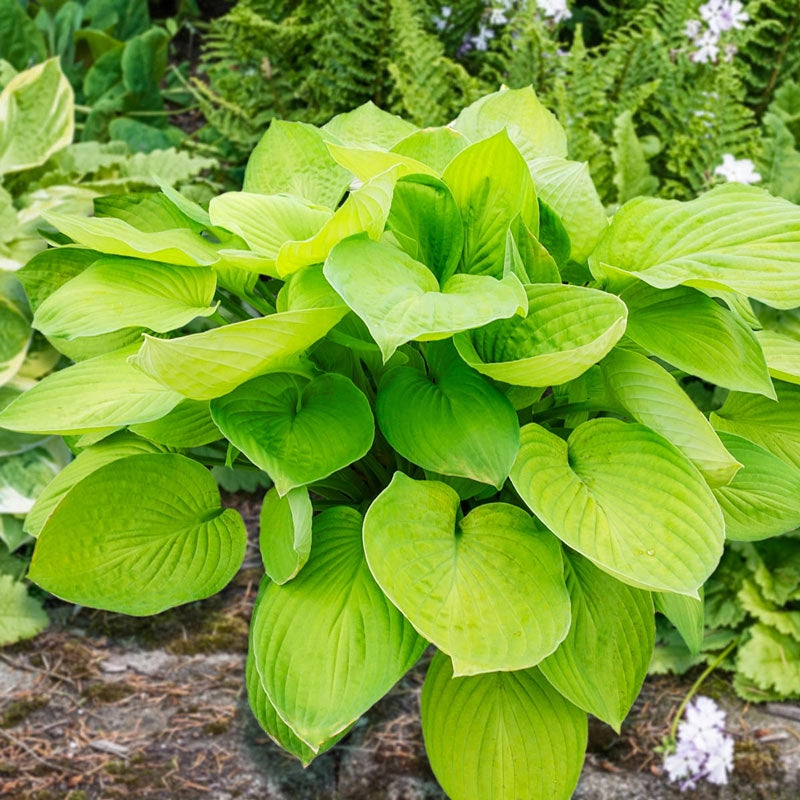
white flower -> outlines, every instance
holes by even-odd
[[[726,714],[717,704],[713,699],[703,696],[699,696],[686,708],[685,717],[686,724],[691,723],[698,727],[705,728],[723,728],[725,723]]]
[[[478,50],[484,51],[488,49],[489,42],[495,35],[494,31],[487,26],[482,24],[480,27],[479,32],[470,39],[471,44]]]
[[[447,26],[450,17],[452,13],[452,8],[448,6],[441,7],[439,15],[434,16],[433,20],[436,28],[441,31]]]
[[[508,20],[506,16],[506,9],[499,7],[495,7],[491,9],[489,16],[489,24],[496,26],[507,24]]]
[[[566,0],[537,0],[538,7],[542,10],[543,14],[554,22],[559,23],[570,19],[572,15],[567,6]]]
[[[749,159],[736,159],[731,153],[723,154],[722,164],[715,168],[714,174],[722,177],[729,182],[736,182],[744,184],[751,184],[761,181],[761,175],[755,171],[753,162]]]
[[[710,0],[700,8],[700,14],[711,30],[718,34],[734,29],[743,29],[745,23],[749,20],[749,16],[743,9],[743,4],[738,0]]]
[[[719,52],[718,40],[719,40],[718,34],[709,29],[695,39],[695,45],[699,48],[691,54],[690,57],[695,63],[703,63],[716,62]]]
[[[700,35],[702,28],[702,23],[698,20],[692,19],[687,21],[684,30],[685,35],[690,39],[694,40]]]
[[[724,48],[724,61],[728,63],[732,62],[735,56],[738,51],[736,44],[732,43],[727,43]]]

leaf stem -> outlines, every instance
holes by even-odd
[[[705,680],[722,662],[738,643],[738,639],[734,639],[706,669],[701,674],[693,684],[688,692],[684,697],[677,710],[670,729],[669,740],[674,743],[676,739],[678,726],[687,705],[697,692]]]

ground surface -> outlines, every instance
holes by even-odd
[[[423,663],[360,721],[348,738],[305,770],[268,740],[248,711],[242,685],[248,621],[260,572],[257,552],[252,548],[237,579],[220,596],[145,620],[52,604],[52,629],[32,641],[0,650],[0,799],[18,800],[114,800],[118,798],[169,800],[196,798],[255,800],[444,800],[424,757],[417,704],[425,667]],[[772,708],[772,713],[746,706],[725,694],[722,700],[729,710],[728,727],[737,740],[736,773],[731,786],[681,794],[659,774],[660,757],[653,753],[689,683],[660,679],[648,682],[620,737],[601,723],[590,727],[590,753],[575,800],[668,800],[679,797],[724,800],[798,800],[800,788],[800,709],[789,705]],[[251,528],[257,519],[257,506],[250,500],[236,500]],[[724,693],[724,680],[717,677],[707,689]]]

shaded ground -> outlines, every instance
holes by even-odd
[[[241,573],[220,596],[150,618],[136,619],[53,603],[53,628],[33,641],[0,650],[0,796],[5,800],[83,800],[212,798],[221,800],[443,800],[424,757],[417,704],[425,667],[422,663],[358,723],[348,738],[305,770],[266,738],[248,711],[243,682],[248,621],[260,573],[257,550],[252,546]],[[751,800],[796,800],[800,795],[800,722],[746,706],[727,695],[722,700],[729,710],[729,732],[737,738],[736,775],[730,787],[682,794],[668,785],[659,770],[660,756],[653,755],[688,684],[662,678],[648,682],[620,737],[598,722],[590,727],[590,751],[576,800],[669,800],[676,797]],[[250,500],[236,502],[252,530],[257,517],[257,505]],[[703,691],[725,692],[725,681],[718,679]],[[800,718],[800,710],[784,705],[773,710]]]

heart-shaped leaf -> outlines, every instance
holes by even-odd
[[[560,539],[609,573],[632,586],[695,596],[721,557],[724,538],[724,521],[715,497],[699,472],[676,447],[645,426],[609,418],[598,418],[579,425],[566,441],[536,424],[522,427],[520,452],[510,474],[512,482],[526,504]]]
[[[521,386],[542,387],[564,383],[577,377],[606,355],[619,340],[625,330],[627,309],[617,297],[595,289],[557,284],[536,284],[525,286],[528,302],[528,316],[500,320],[473,331],[457,335],[454,340],[460,355],[470,366],[494,379]]]
[[[364,456],[372,444],[374,433],[374,423],[369,401],[349,379],[331,372],[309,381],[289,374],[276,374],[257,378],[244,384],[229,394],[212,402],[211,411],[214,421],[227,438],[254,463],[270,475],[279,494],[283,496],[292,489],[320,480]]]
[[[434,169],[438,174],[442,174],[447,166],[457,154],[469,145],[469,140],[462,134],[452,128],[444,126],[421,129],[411,134],[398,142],[391,148],[393,152],[413,158],[426,164]]]
[[[343,731],[385,694],[418,659],[427,645],[379,589],[366,565],[361,538],[362,517],[354,509],[339,507],[325,511],[314,519],[314,543],[309,561],[295,579],[283,585],[265,582],[252,622],[254,658],[262,686],[280,717],[315,753],[331,738]]]
[[[244,558],[247,536],[241,517],[233,509],[221,509],[217,484],[206,468],[192,460],[177,454],[144,454],[116,460],[91,473],[72,488],[48,518],[38,538],[29,575],[33,581],[58,597],[83,605],[133,615],[153,615],[171,607],[210,596],[223,588],[238,570]]]
[[[423,731],[426,750],[435,776],[451,800],[569,800],[576,786],[584,760],[588,729],[586,714],[560,695],[536,668],[512,672],[501,672],[469,677],[454,677],[450,658],[437,652],[428,670],[421,697]]]
[[[164,416],[151,422],[139,423],[128,426],[131,432],[146,439],[176,449],[199,447],[221,439],[222,435],[211,418],[209,401],[201,401],[184,399]]]
[[[380,381],[376,407],[376,413],[382,433],[397,452],[427,470],[471,479],[500,487],[508,476],[519,446],[519,424],[515,410],[507,399],[461,360],[450,342],[433,342],[425,348],[429,377],[412,367],[400,367],[388,371]]]
[[[294,578],[307,561],[311,550],[313,509],[307,489],[302,487],[291,490],[282,498],[274,487],[268,491],[263,501],[260,514],[260,549],[265,571],[272,581],[280,585]]]
[[[567,632],[570,622],[569,598],[564,581],[560,548],[555,538],[538,527],[530,516],[520,508],[500,502],[479,506],[457,521],[460,498],[453,489],[439,482],[413,480],[398,472],[383,493],[373,503],[364,520],[364,546],[370,569],[384,592],[423,636],[452,657],[457,675],[529,668],[554,651]]]
[[[369,100],[352,111],[336,115],[323,126],[323,130],[346,145],[357,147],[376,147],[388,149],[417,130],[416,126],[400,117],[380,109]]]

